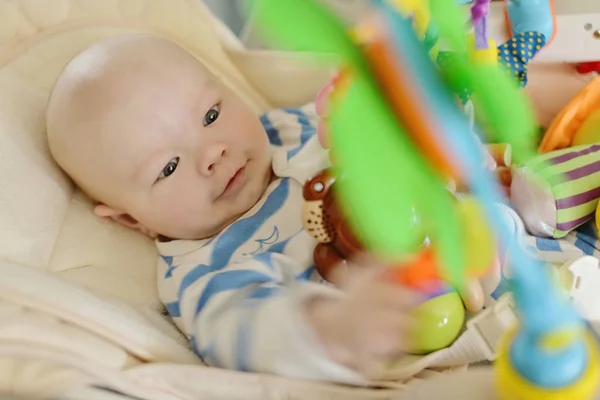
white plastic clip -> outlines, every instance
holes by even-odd
[[[495,304],[484,310],[467,322],[467,329],[477,344],[483,351],[483,353],[487,360],[493,361],[496,357],[497,349],[499,342],[506,331],[517,326],[518,320],[513,307],[512,296],[510,293],[506,293],[498,299]]]
[[[600,260],[591,256],[585,256],[564,264],[558,271],[558,278],[563,288],[565,289],[570,300],[583,318],[595,322],[600,321]]]

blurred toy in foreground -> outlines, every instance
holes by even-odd
[[[425,353],[445,347],[452,343],[461,331],[464,318],[463,300],[468,311],[478,312],[483,306],[483,293],[480,285],[468,285],[460,290],[461,297],[448,283],[450,276],[443,276],[444,268],[440,268],[431,247],[427,246],[428,237],[418,220],[417,212],[414,208],[407,220],[398,224],[412,227],[414,237],[420,237],[423,244],[422,251],[399,262],[392,279],[427,293],[428,300],[419,310],[422,314],[421,331],[428,334],[419,335],[419,343],[412,347],[413,353]],[[333,170],[326,170],[306,183],[304,193],[306,202],[303,209],[303,221],[307,230],[320,242],[315,249],[314,258],[317,269],[323,278],[328,279],[333,268],[343,266],[347,260],[367,249],[354,234],[333,194],[333,186],[336,179],[340,179]],[[493,264],[496,252],[495,241],[475,202],[464,200],[458,207],[464,225],[468,227],[465,236],[472,239],[465,243],[465,254],[469,255],[467,262],[473,278],[481,275]],[[354,29],[349,32],[361,45],[389,80],[394,78],[393,71],[386,70],[386,64],[394,62],[381,39],[376,17],[369,15]],[[438,38],[436,30],[431,21],[429,10],[422,1],[393,1],[404,17],[411,18],[414,30],[432,59],[437,59]],[[316,132],[323,147],[328,148],[326,128],[328,121],[326,114],[330,98],[343,91],[345,86],[351,84],[352,77],[348,70],[340,70],[317,97],[316,104],[317,113],[323,117]],[[439,161],[441,149],[435,149],[436,144],[430,140],[426,144],[431,155]],[[406,102],[391,92],[392,99],[397,102]],[[485,20],[486,9],[478,16]],[[431,308],[430,304],[436,304],[436,308]]]
[[[422,241],[405,223],[416,210],[431,241],[437,264],[452,286],[463,288],[468,274],[463,221],[456,201],[446,188],[447,179],[453,177],[466,182],[485,211],[487,218],[505,244],[511,243],[513,233],[498,211],[496,204],[505,200],[490,172],[482,168],[481,148],[471,134],[471,128],[456,103],[452,90],[457,82],[467,82],[475,95],[473,100],[485,124],[485,136],[510,144],[516,161],[524,162],[535,154],[533,145],[537,129],[530,107],[521,91],[497,66],[470,61],[466,53],[467,43],[462,14],[456,5],[445,0],[430,0],[426,4],[443,40],[457,56],[443,77],[417,38],[409,22],[380,1],[375,2],[375,33],[368,46],[359,46],[348,36],[342,23],[315,2],[308,0],[259,0],[258,17],[275,38],[295,49],[336,53],[352,78],[334,97],[330,119],[332,156],[343,177],[336,182],[335,195],[353,231],[369,251],[392,265],[400,264],[411,255],[419,254]],[[520,318],[518,328],[506,336],[497,365],[498,392],[502,399],[571,398],[589,399],[598,384],[598,353],[587,326],[564,297],[560,296],[544,266],[529,256],[521,246],[512,246],[512,293]],[[311,30],[305,29],[308,20]]]

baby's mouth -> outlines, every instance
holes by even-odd
[[[246,166],[245,165],[237,171],[231,178],[220,196],[221,197],[235,192],[243,186],[245,178],[245,170]]]

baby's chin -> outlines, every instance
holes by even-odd
[[[269,185],[274,180],[274,175],[272,169],[269,165],[269,168],[254,176],[254,179],[252,179],[238,196],[236,199],[236,211],[230,216],[229,220],[233,219],[234,220],[238,219],[253,208],[262,198],[265,194]]]
[[[231,212],[229,212],[217,229],[212,230],[213,232],[212,236],[220,232],[241,218],[255,206],[263,197],[269,185],[275,178],[275,176],[269,163],[269,168],[254,176],[241,193],[237,196],[234,207],[231,208]]]

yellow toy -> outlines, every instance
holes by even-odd
[[[499,397],[503,400],[561,400],[565,399],[576,400],[592,399],[596,393],[600,376],[600,357],[597,340],[591,332],[584,332],[584,345],[587,352],[589,363],[582,374],[566,387],[552,388],[543,388],[530,382],[522,377],[511,364],[509,347],[516,334],[515,330],[505,336],[500,346],[499,355],[494,365],[496,374],[496,386]],[[563,333],[550,338],[546,346],[546,351],[558,351],[582,334],[582,332]]]
[[[472,62],[493,66],[497,64],[498,56],[498,52],[496,44],[494,40],[488,37],[487,23],[489,11],[489,6],[490,0],[477,0],[471,8],[471,14],[474,31],[468,35],[468,53]]]

